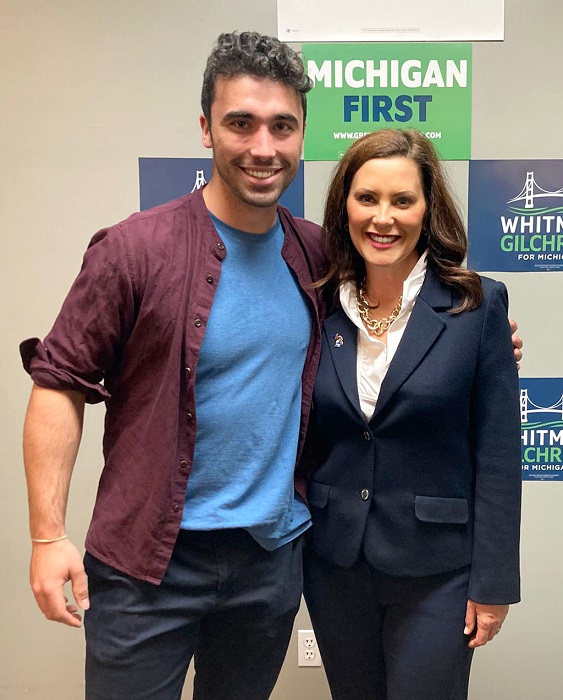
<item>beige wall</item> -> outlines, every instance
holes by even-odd
[[[46,333],[75,274],[90,236],[100,227],[114,222],[138,208],[138,156],[206,156],[198,134],[199,92],[204,61],[218,32],[250,28],[276,34],[275,0],[205,0],[0,0],[0,278],[2,306],[2,396],[0,428],[3,450],[0,510],[2,517],[0,593],[0,700],[79,700],[82,687],[83,633],[42,620],[27,585],[29,545],[20,441],[21,426],[30,384],[20,365],[17,346],[22,338]],[[506,42],[474,46],[473,156],[477,158],[563,158],[560,31],[563,24],[563,6],[558,0],[506,1]],[[563,605],[558,594],[563,580],[563,534],[559,525],[563,484],[529,483],[524,488],[523,558],[524,602],[512,611],[501,637],[476,655],[471,690],[471,699],[558,700],[563,694],[563,665],[559,660]],[[527,345],[523,376],[562,376],[561,273],[496,275],[510,287],[513,314],[518,320]],[[87,425],[72,487],[67,530],[75,542],[83,541],[100,469],[101,407],[88,410]],[[321,669],[297,669],[294,639],[273,699],[322,700],[330,696]],[[314,162],[306,165],[306,214],[318,220],[322,195],[332,164]],[[467,164],[449,165],[460,200],[466,201]],[[310,626],[302,609],[297,625]]]

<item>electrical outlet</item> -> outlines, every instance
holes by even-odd
[[[311,649],[316,646],[316,641],[314,637],[314,635],[309,636],[309,635],[305,636],[304,634],[302,642],[303,646],[307,649]]]
[[[319,650],[316,641],[315,635],[313,630],[298,630],[298,666],[314,666],[318,667],[322,666],[322,662]]]

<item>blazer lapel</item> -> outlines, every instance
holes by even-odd
[[[395,393],[421,362],[444,329],[446,322],[434,309],[439,308],[452,308],[452,292],[440,282],[429,269],[424,282],[401,340],[382,384],[375,410],[372,420],[378,416]]]
[[[340,308],[339,310],[325,320],[324,326],[325,340],[328,346],[333,364],[342,387],[349,401],[356,410],[361,413],[357,385],[357,328]]]

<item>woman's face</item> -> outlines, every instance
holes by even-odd
[[[417,244],[421,233],[426,207],[419,167],[414,160],[404,157],[371,159],[359,168],[353,179],[346,203],[350,236],[353,244],[366,263],[366,273],[368,277],[383,272],[406,279],[418,260]]]

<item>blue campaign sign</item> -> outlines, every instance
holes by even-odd
[[[144,210],[182,196],[203,186],[211,178],[212,164],[212,158],[139,158],[140,200],[140,209]],[[280,203],[289,209],[294,216],[304,217],[304,166],[301,160],[298,172],[294,180],[280,199]]]
[[[487,160],[483,161],[471,161],[469,165],[469,187],[468,228],[469,242],[468,267],[480,271],[510,271],[514,272],[563,270],[563,160]]]
[[[563,479],[563,378],[520,378],[521,427],[522,445],[522,480],[558,481]]]

